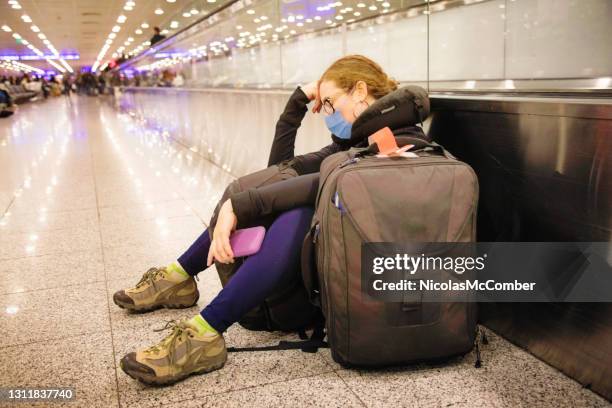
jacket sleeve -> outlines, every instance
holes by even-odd
[[[319,181],[319,173],[318,172],[292,178],[261,187],[248,189],[230,196],[234,213],[236,214],[239,224],[249,223],[263,216],[286,211],[297,207],[309,205],[314,206],[318,191]]]
[[[295,140],[298,129],[308,109],[307,106],[309,99],[300,87],[298,86],[289,99],[282,114],[280,116],[277,122],[274,139],[272,145],[268,163],[268,167],[279,163],[285,160],[294,158]]]
[[[300,176],[301,175],[319,172],[321,162],[328,156],[345,149],[335,142],[324,147],[318,151],[305,154],[294,157],[291,161],[290,164]]]

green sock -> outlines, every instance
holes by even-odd
[[[218,332],[199,314],[198,314],[187,321],[187,322],[196,328],[199,334],[203,334],[209,332],[209,333],[218,334]]]
[[[167,266],[166,269],[170,274],[170,278],[171,276],[174,280],[181,281],[186,280],[190,276],[183,268],[178,262],[173,262]]]

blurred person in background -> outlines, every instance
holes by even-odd
[[[175,87],[182,87],[184,84],[184,78],[181,72],[178,72],[172,81],[172,86]]]
[[[168,69],[164,69],[166,70],[163,70],[161,75],[159,79],[158,80],[157,85],[161,87],[168,87],[172,86],[172,83],[174,79],[174,74]]]
[[[56,97],[61,95],[62,91],[61,86],[56,77],[55,75],[51,76],[49,81],[50,91],[50,95]]]
[[[154,34],[151,38],[150,41],[150,45],[152,46],[156,43],[161,41],[167,37],[163,35],[162,35],[159,27],[154,27]]]

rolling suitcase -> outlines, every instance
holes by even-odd
[[[302,274],[312,302],[320,305],[326,320],[327,339],[335,361],[347,366],[383,366],[442,359],[469,352],[474,345],[477,332],[477,311],[475,302],[426,302],[410,299],[404,302],[384,302],[362,296],[361,279],[361,250],[363,242],[475,242],[478,181],[470,166],[456,159],[439,145],[414,138],[398,136],[396,140],[398,146],[414,144],[413,152],[419,157],[377,158],[370,148],[352,149],[329,156],[322,162],[316,210],[310,234],[305,238],[302,253]]]

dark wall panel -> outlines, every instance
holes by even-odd
[[[609,241],[612,234],[612,104],[608,101],[512,98],[480,100],[476,98],[432,97],[433,115],[429,130],[433,138],[475,169],[480,182],[478,241]],[[612,304],[485,303],[481,305],[481,322],[612,401]]]

